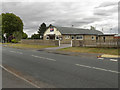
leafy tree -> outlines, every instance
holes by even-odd
[[[38,30],[39,35],[43,37],[43,35],[46,30],[46,24],[44,23],[42,23],[39,28],[39,32]]]
[[[31,39],[40,39],[40,35],[38,34],[33,34],[31,37]]]
[[[19,19],[21,18],[12,13],[2,13],[2,31],[3,35],[5,33],[7,33],[7,37],[8,37],[12,34],[13,35],[14,33],[15,38],[19,40],[22,38],[23,28],[23,23],[21,19]],[[15,36],[15,34],[16,34],[16,35]]]
[[[16,31],[17,32],[13,32],[12,36],[13,34],[13,38],[14,36],[17,41],[20,41],[22,37],[22,32]]]
[[[27,39],[28,37],[28,35],[27,34],[23,32],[22,37],[22,39]]]
[[[90,30],[96,30],[96,28],[92,26],[91,25]]]

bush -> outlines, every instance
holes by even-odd
[[[12,39],[11,42],[13,43],[17,43],[19,42],[15,39]]]

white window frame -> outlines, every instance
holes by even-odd
[[[46,40],[49,40],[49,36],[46,36]]]
[[[83,36],[84,35],[77,35],[76,38],[76,40],[83,40]],[[77,39],[77,37],[82,37],[81,39]]]
[[[93,36],[90,38],[93,40],[95,40],[95,37]]]
[[[65,35],[65,39],[70,39],[70,36],[69,35]]]
[[[106,42],[106,38],[107,37],[103,36],[103,41]]]
[[[71,36],[72,41],[73,40],[74,40],[75,36],[74,36]],[[72,37],[74,38],[72,40]]]

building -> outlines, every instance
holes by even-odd
[[[47,30],[45,31],[43,39],[46,40],[61,40],[61,43],[71,43],[71,40],[75,40],[88,41],[94,41],[94,42],[98,41],[100,37],[99,36],[99,35],[103,35],[103,33],[97,30],[82,29],[78,28],[66,27],[56,27],[52,26],[52,27],[47,28]]]
[[[113,37],[116,39],[120,39],[120,34],[117,34]]]

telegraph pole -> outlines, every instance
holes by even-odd
[[[110,28],[110,33],[111,35],[112,28]]]

